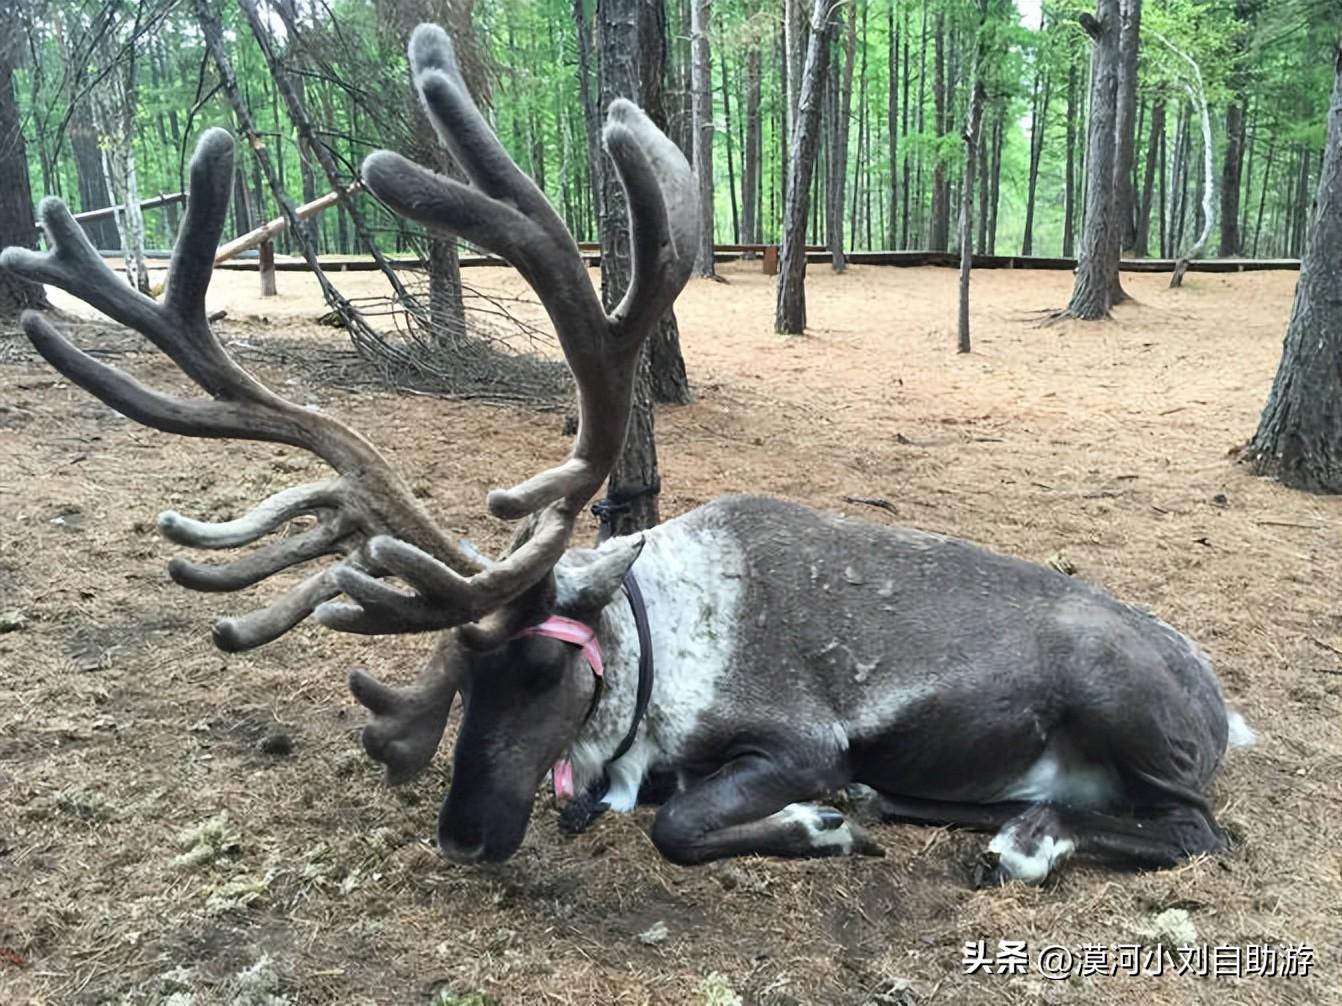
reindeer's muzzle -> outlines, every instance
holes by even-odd
[[[531,811],[531,802],[527,801],[520,806],[513,806],[509,799],[496,800],[487,805],[477,801],[454,799],[450,790],[440,809],[437,842],[440,854],[449,861],[462,865],[472,865],[503,862],[512,857],[521,845],[526,833]]]

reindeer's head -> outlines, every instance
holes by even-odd
[[[429,118],[472,185],[453,181],[386,151],[371,155],[362,168],[366,186],[397,212],[435,230],[456,234],[505,258],[534,286],[553,324],[579,390],[579,430],[566,461],[486,499],[492,515],[524,522],[506,556],[493,562],[445,534],[369,441],[341,422],[278,397],[239,367],[221,347],[206,321],[205,296],[232,189],[234,142],[218,128],[202,136],[191,165],[189,199],[161,305],[135,291],[110,272],[59,199],[45,199],[39,212],[53,251],[5,250],[0,265],[36,282],[58,286],[147,337],[211,397],[184,399],[165,394],[82,352],[37,313],[24,314],[23,330],[53,367],[123,414],[153,428],[191,436],[271,441],[305,449],[330,464],[335,477],[279,492],[233,522],[202,523],[169,511],[158,518],[164,536],[180,544],[215,549],[250,545],[302,513],[318,517],[316,526],[219,565],[172,559],[171,578],[190,589],[227,592],[250,586],[282,570],[329,555],[342,556],[257,611],[216,622],[213,639],[225,651],[247,650],[275,639],[310,615],[329,628],[369,635],[448,630],[418,686],[390,689],[362,671],[350,675],[353,692],[374,714],[363,741],[394,783],[410,777],[432,759],[455,692],[463,694],[465,713],[452,789],[444,804],[440,833],[445,852],[462,859],[506,859],[522,840],[533,796],[550,757],[578,731],[594,685],[580,670],[576,648],[556,640],[517,634],[556,611],[599,610],[638,551],[626,546],[594,562],[563,558],[579,515],[604,481],[624,442],[640,348],[688,278],[697,229],[692,175],[681,153],[632,103],[613,102],[602,137],[627,195],[633,274],[624,298],[610,315],[602,309],[570,234],[538,188],[512,162],[470,99],[445,32],[421,25],[409,43],[414,82]]]
[[[462,696],[463,715],[454,753],[452,785],[439,813],[438,844],[444,855],[459,862],[500,861],[512,856],[524,838],[537,789],[556,759],[571,745],[595,707],[601,687],[582,648],[536,630],[554,617],[578,625],[595,626],[640,552],[641,538],[610,541],[600,552],[578,548],[563,555],[550,575],[515,604],[520,629],[501,641],[466,625],[443,635],[418,685],[392,689],[358,668],[348,677],[352,692],[373,713],[362,739],[368,754],[385,765],[387,782],[393,786],[412,778],[428,765],[438,746],[454,696]]]

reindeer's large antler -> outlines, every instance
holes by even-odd
[[[254,439],[298,446],[330,463],[337,477],[279,492],[236,521],[204,524],[168,511],[158,518],[163,533],[175,542],[209,549],[252,544],[299,513],[316,513],[320,523],[306,533],[269,543],[230,563],[209,566],[175,558],[169,568],[174,580],[194,590],[229,591],[251,585],[285,568],[332,553],[345,556],[256,612],[216,623],[215,640],[224,650],[243,650],[273,640],[311,613],[329,627],[363,633],[414,632],[474,622],[500,611],[545,576],[567,546],[578,514],[607,476],[625,437],[638,351],[647,334],[687,281],[698,220],[692,211],[692,178],[683,157],[636,107],[624,101],[612,105],[604,139],[628,194],[635,269],[628,294],[609,318],[602,311],[572,239],[542,194],[509,158],[468,97],[445,32],[421,25],[409,47],[417,88],[434,123],[475,187],[450,181],[386,151],[372,155],[364,165],[365,180],[392,208],[425,224],[462,235],[514,263],[536,289],[553,320],[580,391],[580,428],[567,461],[487,500],[492,513],[509,519],[532,515],[532,534],[498,563],[486,563],[448,538],[371,444],[347,426],[274,395],[232,361],[208,328],[204,299],[226,214],[233,175],[233,140],[223,129],[207,131],[191,164],[190,196],[162,305],[129,288],[105,265],[59,199],[45,199],[38,213],[54,250],[46,254],[12,247],[0,255],[0,265],[34,281],[59,286],[148,338],[212,398],[182,399],[161,393],[82,352],[38,314],[25,313],[22,326],[35,347],[59,371],[126,416],[157,429],[192,436]],[[396,574],[414,589],[405,594],[378,580]]]

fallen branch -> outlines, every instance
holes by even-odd
[[[289,228],[288,216],[281,215],[219,247],[215,257],[215,266],[277,236]],[[307,220],[338,202],[344,196],[352,195],[363,187],[361,181],[355,181],[342,191],[332,191],[315,200],[295,208],[294,215],[298,220]]]

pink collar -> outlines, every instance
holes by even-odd
[[[597,688],[588,717],[594,709],[600,694],[604,673],[602,655],[595,631],[588,625],[577,620],[555,615],[536,625],[525,628],[515,633],[514,638],[533,636],[549,637],[579,646],[597,680]],[[571,799],[575,794],[572,760],[567,755],[556,761],[552,769],[552,779],[556,798],[562,800]]]
[[[586,624],[563,616],[551,616],[542,623],[519,630],[514,637],[541,636],[553,638],[579,646],[587,660],[595,676],[599,678],[603,678],[603,662],[599,643],[594,630]]]

